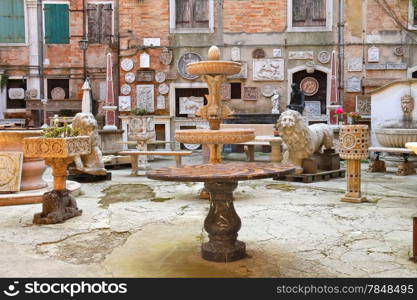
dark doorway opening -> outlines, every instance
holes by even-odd
[[[317,80],[318,84],[318,90],[314,94],[310,96],[306,95],[305,97],[305,101],[320,101],[320,106],[321,114],[326,114],[327,98],[327,74],[323,72],[316,70],[310,74],[305,71],[307,70],[303,70],[293,74],[293,83],[297,83],[299,85],[304,78],[311,77]]]

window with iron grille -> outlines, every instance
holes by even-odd
[[[322,27],[326,26],[326,0],[292,0],[292,27]]]
[[[87,7],[88,23],[88,39],[91,44],[97,43],[102,44],[108,44],[112,41],[113,31],[113,9],[111,3],[106,3],[104,4],[100,3],[88,3]]]
[[[0,0],[0,43],[25,43],[25,28],[24,5],[24,0]]]

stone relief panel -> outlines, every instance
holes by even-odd
[[[181,77],[182,77],[189,80],[193,80],[198,78],[198,76],[190,74],[186,71],[186,68],[187,64],[194,62],[198,62],[202,60],[200,55],[196,53],[188,52],[181,56],[179,60],[177,65],[178,71]]]
[[[226,83],[221,85],[221,92],[220,90],[221,95],[221,99],[224,100],[230,100],[231,98],[231,85],[230,83]]]
[[[165,96],[161,95],[158,95],[157,98],[157,109],[166,109],[166,101]]]
[[[356,98],[356,111],[363,116],[370,116],[371,114],[371,96],[359,95]]]
[[[149,112],[153,112],[154,110],[154,85],[138,85],[136,86],[137,96],[137,108],[146,110]]]
[[[282,57],[282,49],[280,48],[277,48],[273,49],[273,56],[274,58],[278,58]]]
[[[202,97],[196,97],[192,96],[190,97],[179,97],[179,113],[182,114],[195,115],[199,108],[203,106],[204,104],[204,98]]]
[[[324,64],[329,62],[331,58],[330,52],[328,51],[320,51],[318,55],[318,59],[320,63]]]
[[[346,91],[349,92],[361,92],[361,78],[356,76],[354,76],[347,79],[346,87]]]
[[[23,157],[23,152],[6,152],[0,151],[0,192],[16,192],[20,191],[21,175],[22,171]]]
[[[10,88],[9,87],[8,92],[9,99],[24,99],[25,97],[25,90],[22,88]]]
[[[131,96],[119,96],[119,111],[130,111],[131,109]]]
[[[258,59],[253,61],[253,81],[280,81],[284,80],[284,59]]]
[[[171,64],[173,57],[173,55],[172,50],[168,49],[169,48],[164,48],[161,52],[159,56],[159,59],[162,64],[167,65]]]
[[[379,48],[373,46],[368,49],[368,62],[379,62],[380,57],[380,53]]]
[[[243,100],[252,100],[256,101],[258,98],[258,88],[256,87],[244,87],[243,94]]]
[[[362,71],[363,67],[362,57],[350,57],[348,60],[348,71],[354,72],[357,71]]]
[[[150,68],[150,55],[144,52],[145,53],[140,54],[140,59],[139,57],[140,64],[140,68]]]
[[[154,78],[154,71],[138,71],[137,73],[136,80],[142,82],[152,82]]]
[[[288,59],[308,60],[310,60],[314,59],[314,52],[312,51],[289,51]]]
[[[239,47],[233,47],[231,50],[231,60],[234,61],[240,61],[241,59],[241,52]]]

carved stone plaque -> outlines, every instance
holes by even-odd
[[[262,95],[266,97],[270,97],[274,94],[274,90],[278,90],[278,88],[270,84],[267,84],[262,86],[261,91]]]
[[[257,100],[258,98],[258,88],[256,87],[244,87],[243,100]]]
[[[137,96],[137,108],[146,110],[149,112],[153,112],[154,110],[154,85],[138,85],[136,86]]]
[[[130,111],[131,109],[131,96],[119,96],[119,111]]]
[[[159,56],[159,59],[162,64],[167,65],[171,64],[173,56],[173,54],[171,50],[167,48],[164,48],[161,52]]]
[[[361,92],[361,78],[356,76],[354,76],[347,79],[346,87],[346,91],[349,92]]]
[[[303,115],[308,116],[317,116],[321,115],[321,102],[319,101],[305,101],[305,108],[303,112]]]
[[[63,88],[59,87],[56,87],[52,89],[51,94],[52,99],[55,100],[65,99],[65,90]]]
[[[166,80],[176,80],[178,76],[177,77],[177,73],[174,69],[173,71],[167,72],[166,75]]]
[[[226,84],[222,84],[221,89],[221,99],[224,100],[230,100],[231,98],[231,84],[229,83],[224,83]]]
[[[144,82],[152,82],[154,78],[154,71],[138,71],[137,74],[137,81]]]
[[[314,59],[314,55],[313,51],[289,51],[288,59],[292,59],[305,60],[310,60]]]
[[[159,85],[158,90],[161,95],[164,95],[169,93],[169,86],[167,84],[163,83]]]
[[[196,97],[193,96],[189,97],[179,97],[179,112],[180,114],[184,114],[195,115],[199,108],[203,106],[204,104],[204,98],[202,97]]]
[[[307,96],[312,96],[316,94],[318,92],[319,88],[319,82],[313,77],[306,77],[300,81],[300,88],[304,93]]]
[[[163,72],[157,72],[155,76],[155,81],[159,83],[161,83],[165,81],[166,79],[166,74]]]
[[[25,90],[22,88],[10,88],[9,87],[8,92],[9,99],[24,99],[25,97]]]
[[[360,57],[350,57],[348,60],[348,71],[362,71],[363,67],[362,58]]]
[[[140,68],[150,68],[150,55],[145,52],[141,54],[140,55],[140,59],[139,57],[140,64]]]
[[[395,55],[398,56],[403,56],[405,53],[405,48],[402,46],[397,46],[399,47],[395,47],[394,52]]]
[[[241,55],[240,48],[238,47],[234,47],[232,48],[231,49],[231,60],[234,61],[240,61],[241,59]]]
[[[379,62],[379,48],[373,46],[368,49],[368,62]]]
[[[363,116],[370,116],[371,114],[371,97],[369,96],[363,95],[359,95],[357,96],[356,97],[356,111]]]
[[[32,100],[37,98],[38,96],[38,90],[36,89],[28,89],[30,90],[26,91],[28,99],[32,99]]]
[[[320,51],[318,55],[318,59],[320,63],[324,64],[329,62],[331,57],[330,52],[326,51]]]
[[[161,46],[160,45],[160,38],[144,38],[143,41],[143,45],[149,47]]]
[[[232,75],[228,75],[227,78],[234,79],[245,79],[249,76],[247,76],[248,64],[246,62],[242,62],[241,65],[241,72],[237,74]]]
[[[134,82],[136,78],[135,79],[135,74],[133,72],[129,72],[125,74],[125,81],[128,83],[132,83]]]
[[[158,95],[157,98],[157,105],[156,109],[165,109],[166,107],[166,103],[165,103],[166,101],[165,96],[162,95]]]
[[[252,58],[258,59],[265,58],[266,56],[265,51],[263,49],[257,48],[259,49],[255,49],[252,53]]]
[[[16,192],[20,191],[21,175],[22,171],[23,157],[23,152],[6,152],[0,151],[0,192]]]
[[[131,92],[131,88],[129,84],[123,84],[120,89],[122,95],[129,95]]]
[[[258,59],[253,61],[253,81],[280,81],[284,80],[284,59]]]
[[[196,53],[188,52],[181,56],[179,60],[177,65],[178,71],[181,77],[182,77],[189,80],[193,80],[198,78],[198,76],[189,74],[186,70],[187,63],[188,64],[193,62],[197,62],[201,61],[201,57],[200,55]]]
[[[274,49],[273,50],[273,57],[276,58],[282,57],[282,50],[280,48],[276,48]]]

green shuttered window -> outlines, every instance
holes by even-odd
[[[25,43],[25,31],[24,8],[24,0],[0,0],[0,43]]]
[[[45,28],[45,44],[69,44],[69,10],[67,4],[44,4]]]

